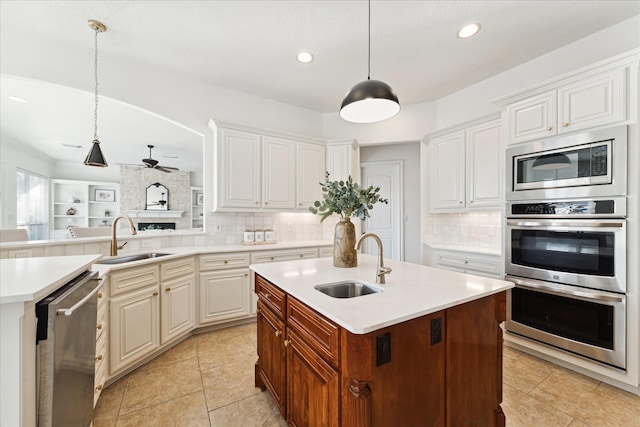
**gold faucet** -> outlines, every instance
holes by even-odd
[[[376,283],[385,284],[385,274],[391,274],[392,269],[384,266],[383,255],[383,246],[380,238],[376,234],[372,233],[365,233],[361,235],[356,243],[356,250],[359,250],[363,240],[369,237],[373,239],[377,242],[378,248],[378,255],[379,255],[376,273]]]
[[[117,228],[116,226],[117,222],[121,219],[126,219],[129,223],[130,227],[131,235],[136,235],[137,233],[135,226],[131,218],[127,215],[121,214],[114,219],[112,223],[112,235],[110,251],[110,256],[117,256],[118,250],[123,248],[128,242],[125,241],[122,245],[118,246],[117,241],[116,232]]]

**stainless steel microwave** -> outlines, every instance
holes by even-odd
[[[626,195],[627,187],[627,126],[618,127],[571,135],[555,137],[512,146],[506,149],[506,165],[507,177],[506,200],[550,199],[580,197],[617,196]]]

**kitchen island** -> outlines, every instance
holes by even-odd
[[[258,299],[258,360],[255,374],[257,387],[267,388],[290,425],[337,426],[387,426],[394,425],[437,426],[460,426],[465,425],[504,426],[505,420],[500,404],[502,399],[502,332],[500,325],[506,315],[506,290],[514,286],[509,282],[442,270],[409,263],[385,261],[393,270],[384,285],[375,285],[376,257],[360,255],[358,268],[334,268],[330,258],[253,265]],[[353,298],[334,298],[315,289],[317,285],[356,281],[382,291]]]

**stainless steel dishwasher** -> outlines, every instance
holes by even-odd
[[[75,426],[82,427],[91,425],[93,414],[97,304],[97,293],[104,283],[98,281],[96,272],[86,271],[36,304],[37,328],[38,408],[38,426]]]

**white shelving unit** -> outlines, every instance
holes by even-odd
[[[51,180],[51,194],[52,206],[51,231],[54,238],[65,236],[69,227],[87,227],[110,226],[112,221],[119,213],[119,183],[67,180]]]
[[[204,203],[202,197],[201,200],[202,201],[199,205],[198,194],[204,195],[202,187],[197,187],[191,186],[191,220],[192,228],[204,228]]]

